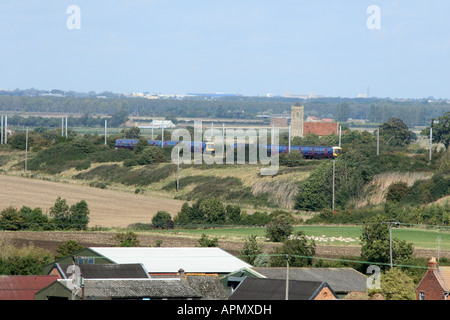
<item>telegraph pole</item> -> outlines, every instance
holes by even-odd
[[[162,141],[161,147],[164,147],[164,121],[162,124],[162,140],[161,143]]]
[[[392,245],[392,226],[394,225],[396,226],[400,223],[392,221],[387,221],[389,222],[382,222],[382,224],[389,224],[389,238],[390,256],[390,265],[391,271],[393,268],[393,262]]]
[[[432,127],[430,127],[430,134],[429,149],[429,160],[431,164],[432,152]]]
[[[180,158],[180,152],[181,148],[179,147],[178,146],[177,159],[177,179],[176,190],[178,193],[179,189],[179,174]]]
[[[335,160],[332,161],[333,165],[333,171],[332,188],[332,211],[334,211],[335,207]]]
[[[28,150],[28,128],[27,126],[26,133],[26,141],[25,156],[25,166],[24,168],[26,174],[27,172],[27,166]]]
[[[377,155],[379,155],[379,129],[377,129]]]
[[[107,120],[105,120],[105,139],[104,144],[107,145]]]
[[[437,268],[439,271],[439,266],[440,250],[440,245],[441,237],[437,237],[438,246],[437,255]]]
[[[4,128],[5,126],[4,140],[4,144],[7,144],[8,132],[7,125],[8,127],[7,118],[9,117],[5,116],[5,123]]]
[[[285,257],[287,265],[286,276],[286,287],[285,296],[285,300],[289,300],[289,255],[286,254]]]
[[[341,126],[339,126],[339,147],[341,147]]]
[[[288,153],[290,154],[291,146],[291,124],[289,124],[289,131],[288,138],[289,140],[288,145],[289,145],[288,149]]]

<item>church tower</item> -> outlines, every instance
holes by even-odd
[[[303,137],[303,132],[304,112],[304,106],[302,106],[298,103],[295,104],[295,105],[291,107],[291,138],[296,137]]]

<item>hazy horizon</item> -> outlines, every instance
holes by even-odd
[[[279,1],[229,0],[223,2],[200,0],[185,1],[179,0],[118,0],[113,2],[77,0],[48,1],[5,0],[0,3],[0,39],[2,46],[0,53],[0,88],[12,90],[19,89],[60,90],[82,92],[144,92],[164,94],[215,93],[237,94],[247,96],[283,96],[287,91],[294,95],[307,95],[311,93],[328,97],[354,98],[367,92],[372,97],[397,99],[450,98],[450,87],[448,77],[450,73],[450,2],[442,0],[422,1],[391,0],[371,1],[317,1],[283,0]],[[74,4],[79,12],[69,10]]]

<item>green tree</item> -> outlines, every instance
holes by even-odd
[[[21,216],[22,215],[25,220],[26,229],[37,230],[50,230],[52,227],[50,223],[49,224],[49,219],[47,215],[44,214],[40,208],[31,209],[31,208],[24,206],[20,209]]]
[[[435,143],[443,143],[446,149],[449,150],[450,140],[450,111],[446,112],[436,120],[432,118],[430,127],[428,127],[421,132],[424,135],[429,136],[431,127],[433,128],[432,133],[432,141]]]
[[[380,128],[380,136],[384,137],[384,140],[387,141],[387,144],[393,146],[404,146],[408,145],[417,139],[416,135],[410,131],[408,127],[401,119],[397,118],[391,118],[391,119],[383,123]]]
[[[292,234],[293,230],[293,225],[294,221],[293,217],[287,214],[279,214],[272,219],[266,226],[266,235],[270,241],[277,242],[282,242],[288,239],[288,237]]]
[[[126,139],[139,139],[140,137],[140,128],[138,127],[133,127],[124,131],[124,129],[121,130],[121,136],[122,136]]]
[[[283,242],[283,246],[276,248],[274,255],[271,257],[270,264],[271,267],[285,267],[288,261],[290,267],[297,267],[312,266],[312,260],[315,254],[316,250],[316,245],[314,240],[308,240],[303,232],[299,231],[294,238]]]
[[[269,267],[270,265],[270,257],[268,253],[267,252],[263,252],[256,257],[252,265],[255,267]]]
[[[108,121],[108,126],[113,127],[118,127],[123,126],[124,123],[128,120],[128,116],[129,114],[127,109],[123,108],[121,108],[121,109],[114,113]]]
[[[382,275],[381,280],[381,292],[384,298],[388,300],[416,300],[415,285],[412,279],[404,272],[398,268],[394,268],[391,270],[387,271]]]
[[[184,227],[188,226],[191,222],[191,213],[192,209],[186,201],[182,206],[180,212],[176,215],[174,219],[174,223],[175,225]]]
[[[62,229],[67,229],[69,226],[69,207],[65,199],[62,199],[62,198],[58,196],[55,202],[54,206],[51,207],[49,211],[50,217],[54,218],[53,219],[53,222],[57,228]]]
[[[243,260],[247,262],[253,266],[254,262],[258,255],[262,254],[263,246],[264,248],[263,244],[257,242],[256,235],[250,235],[246,240],[242,249],[239,253]]]
[[[41,274],[43,266],[54,261],[53,256],[48,250],[40,248],[34,247],[34,245],[23,246],[19,248],[13,245],[0,241],[0,274],[7,275],[32,275]]]
[[[203,214],[205,221],[209,224],[220,225],[224,225],[226,217],[225,213],[225,209],[221,201],[212,197],[211,199],[205,199],[200,202],[199,207],[200,212]]]
[[[20,211],[19,211],[15,208],[11,206],[10,207],[3,209],[0,214],[0,228],[3,230],[9,230],[14,231],[22,229],[25,227],[25,220]]]
[[[212,239],[210,239],[207,235],[203,233],[200,239],[198,240],[200,248],[201,247],[218,247],[218,239],[219,238],[215,237]]]
[[[390,250],[389,227],[388,222],[381,214],[367,220],[363,228],[361,239],[362,246],[361,247],[361,258],[365,261],[384,264],[386,265],[381,268],[385,269],[390,262]],[[394,264],[398,264],[412,259],[414,253],[412,243],[406,243],[406,241],[393,238],[392,241],[392,258]]]
[[[407,184],[407,183],[400,181],[401,182],[396,182],[391,184],[388,188],[386,195],[386,200],[389,201],[399,202],[405,199],[408,195],[410,191],[410,189]]]
[[[129,231],[125,233],[118,233],[112,237],[112,240],[116,243],[118,247],[139,247],[140,243],[136,234],[130,231]]]
[[[163,229],[168,229],[173,228],[173,223],[171,215],[168,212],[164,211],[158,211],[156,215],[152,218],[152,225],[154,228]]]
[[[69,255],[73,253],[83,249],[84,247],[74,240],[69,240],[58,246],[56,250],[57,254],[55,255],[55,259],[59,259]]]
[[[348,103],[344,102],[344,103],[339,104],[336,109],[336,113],[335,120],[339,122],[346,122],[350,116],[350,107]]]
[[[54,205],[50,209],[50,215],[53,219],[53,224],[59,229],[66,230],[68,229],[85,230],[89,221],[89,215],[90,211],[86,202],[87,201],[82,200],[71,207],[70,208],[65,199],[58,197]]]
[[[70,228],[78,230],[86,230],[88,224],[90,219],[89,218],[90,211],[87,204],[85,200],[82,200],[69,208],[69,218]]]

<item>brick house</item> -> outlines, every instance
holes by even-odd
[[[338,134],[338,130],[339,126],[338,122],[304,122],[303,127],[303,133],[306,134],[309,132],[317,135],[322,136],[328,135],[334,133],[334,134]]]
[[[24,275],[22,276],[0,276],[0,300],[34,300],[35,295],[38,291],[56,281],[59,277],[55,275]]]
[[[426,273],[418,285],[416,289],[416,300],[450,300],[450,267],[439,267],[436,258],[432,257],[428,262],[428,269]]]
[[[271,128],[273,126],[277,128],[287,128],[288,126],[288,120],[289,119],[280,117],[278,118],[271,118],[271,122],[270,124]]]

